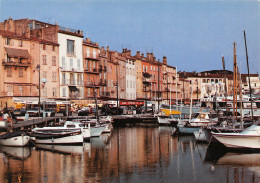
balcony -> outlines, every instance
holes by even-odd
[[[21,67],[26,67],[26,68],[30,66],[31,66],[31,62],[29,61],[11,61],[3,59],[2,61],[2,65],[4,66],[8,66]]]
[[[100,95],[100,97],[110,97],[110,92],[101,92]]]
[[[143,72],[143,77],[148,78],[150,78],[152,75],[147,72]]]
[[[100,79],[99,85],[102,86],[107,86],[107,82],[105,78],[104,80]]]
[[[90,81],[85,81],[84,84],[85,87],[90,88],[98,88],[101,86],[97,85],[94,85],[94,83]]]
[[[98,56],[96,57],[95,58],[90,56],[91,55],[84,54],[84,59],[96,61],[100,61],[99,57]]]
[[[99,73],[97,68],[87,68],[86,70],[85,68],[85,73],[93,74],[97,74],[98,76]]]

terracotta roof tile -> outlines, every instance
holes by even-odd
[[[5,48],[7,53],[9,57],[22,58],[30,58],[30,55],[28,51],[29,50],[23,49],[7,48]]]

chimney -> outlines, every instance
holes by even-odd
[[[150,60],[153,61],[154,57],[153,51],[151,54],[150,52]]]
[[[109,46],[107,46],[107,51],[109,51]]]
[[[140,51],[137,51],[136,54],[136,55],[139,59],[140,55]]]
[[[131,57],[131,50],[127,50],[126,48],[127,54],[127,56]]]
[[[86,42],[89,43],[90,43],[90,39],[88,38],[86,38]]]
[[[145,60],[150,61],[150,53],[147,53],[146,59],[147,57],[147,59]]]
[[[167,65],[167,57],[165,56],[163,56],[163,64]]]

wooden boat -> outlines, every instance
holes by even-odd
[[[195,118],[191,119],[187,121],[188,120],[180,120],[178,126],[178,133],[181,134],[185,135],[185,134],[189,135],[193,135],[195,133],[193,132],[199,131],[201,127],[211,126],[217,124],[217,118],[210,118],[208,112],[200,112],[195,115]]]
[[[1,145],[10,146],[25,146],[29,143],[30,137],[30,136],[25,133],[21,131],[17,131],[13,132],[8,132],[0,136],[0,143]]]
[[[90,126],[85,126],[87,125],[82,123],[71,121],[65,121],[64,125],[63,126],[51,127],[35,128],[32,130],[35,132],[42,132],[57,131],[61,131],[66,130],[64,131],[69,130],[67,131],[74,130],[79,130],[81,131],[83,136],[85,140],[87,140],[91,137],[90,130]]]
[[[240,133],[216,133],[212,132],[213,137],[215,138],[221,143],[225,146],[229,148],[238,149],[260,149],[260,126],[257,125],[253,125],[251,126]]]
[[[65,145],[72,144],[76,145],[77,144],[81,144],[84,142],[84,138],[80,129],[51,129],[51,127],[48,128],[50,129],[37,128],[32,130],[31,139],[32,142],[36,144],[56,144]]]

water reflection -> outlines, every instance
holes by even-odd
[[[86,182],[186,182],[232,182],[237,180],[240,182],[257,182],[259,178],[260,163],[258,154],[227,154],[214,160],[209,160],[205,157],[208,153],[207,144],[198,144],[192,136],[172,137],[172,127],[128,127],[126,128],[115,128],[112,135],[103,135],[99,138],[93,138],[82,146],[59,146],[43,145],[31,148],[24,148],[23,151],[16,149],[12,150],[5,147],[0,147],[0,166],[0,182]],[[249,160],[242,162],[251,164],[238,163],[240,159]]]

